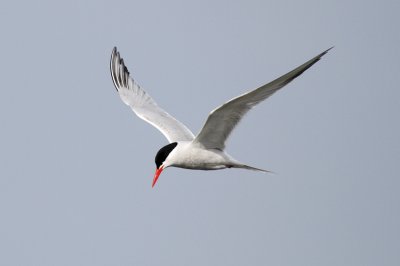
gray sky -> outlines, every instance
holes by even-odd
[[[306,1],[116,1],[40,1],[7,1],[1,4],[0,18],[2,62],[0,68],[2,75],[0,105],[1,139],[0,168],[0,265],[333,265],[400,265],[400,229],[398,164],[400,160],[400,111],[399,74],[400,66],[399,1]],[[166,144],[166,139],[156,130],[136,117],[120,100],[112,84],[109,72],[109,56],[114,45],[118,47],[131,73],[160,105],[197,133],[209,111],[231,98],[284,74],[334,44],[334,49],[299,78],[250,112],[230,138],[227,151],[243,162],[274,171],[274,176],[245,170],[197,171],[170,168],[162,174],[155,188],[151,190],[151,182],[155,168],[154,157],[159,148]]]

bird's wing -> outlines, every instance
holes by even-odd
[[[137,116],[154,126],[167,138],[169,142],[182,141],[190,141],[194,139],[193,133],[183,124],[170,115],[156,104],[156,103],[130,76],[130,74],[127,68],[124,64],[124,62],[115,46],[111,56],[110,64],[111,76],[114,84],[123,102],[131,108]]]
[[[277,91],[289,83],[294,79],[300,75],[314,64],[333,47],[330,48],[295,69],[271,82],[260,87],[252,91],[236,97],[219,107],[213,110],[209,115],[203,127],[194,140],[195,143],[198,143],[209,149],[213,148],[223,150],[225,147],[225,142],[232,131],[246,113],[253,107],[270,96]]]

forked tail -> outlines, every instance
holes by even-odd
[[[243,164],[239,164],[234,166],[236,168],[248,169],[249,170],[258,171],[266,173],[274,173],[274,172],[267,170],[254,167]]]

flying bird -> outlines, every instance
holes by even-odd
[[[196,137],[186,126],[157,105],[147,92],[141,88],[131,76],[115,46],[111,56],[110,65],[111,77],[122,101],[131,108],[136,115],[158,129],[167,139],[169,144],[161,148],[155,156],[156,169],[152,184],[152,188],[156,183],[161,172],[168,167],[174,167],[203,170],[215,170],[229,168],[240,168],[265,172],[270,171],[250,166],[240,162],[225,152],[225,142],[235,127],[249,110],[289,83],[322,58],[332,47],[321,53],[310,60],[284,75],[254,90],[234,98],[211,111],[205,123]]]

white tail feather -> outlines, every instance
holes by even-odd
[[[274,172],[267,170],[254,167],[243,164],[239,164],[232,167],[237,168],[247,169],[250,170],[263,172],[266,173],[274,173]]]

